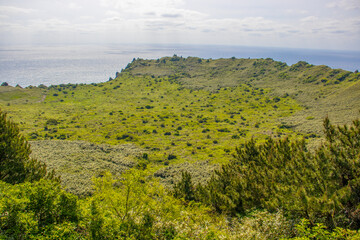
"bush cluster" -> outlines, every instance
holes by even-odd
[[[191,181],[191,175],[183,173],[181,182],[177,183],[174,188],[174,195],[189,200],[194,200],[204,203],[217,212],[234,216],[238,214],[243,214],[252,209],[266,209],[271,212],[282,209],[286,215],[294,219],[307,218],[313,226],[316,223],[322,223],[331,229],[338,227],[360,229],[360,120],[354,120],[352,126],[336,127],[330,124],[329,120],[325,118],[324,125],[326,140],[315,152],[308,151],[304,141],[276,140],[269,138],[265,143],[257,145],[254,140],[249,141],[241,148],[237,148],[232,161],[220,167],[206,184],[194,186]]]

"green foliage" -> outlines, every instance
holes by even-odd
[[[153,181],[145,181],[146,172],[131,170],[124,174],[122,180],[115,180],[108,172],[101,178],[94,179],[96,191],[90,200],[90,211],[86,209],[85,219],[88,219],[88,228],[90,232],[90,239],[205,239],[215,233],[219,234],[231,234],[220,229],[224,227],[225,222],[215,217],[211,219],[206,212],[208,209],[196,204],[182,205],[180,201],[167,194],[162,186]]]
[[[24,137],[20,136],[19,129],[11,120],[8,120],[6,114],[0,110],[0,133],[1,131],[0,140],[0,180],[3,181],[14,184],[19,183],[26,181],[36,181],[42,178],[54,178],[54,172],[47,172],[45,164],[30,157],[31,149],[30,151],[30,146]]]
[[[360,229],[360,155],[360,120],[355,120],[351,126],[336,127],[330,124],[329,120],[325,119],[324,123],[326,142],[316,151],[316,159],[319,165],[319,168],[322,179],[323,190],[328,202],[327,205],[331,216],[329,219],[331,226],[336,227],[338,224],[345,225],[355,229]],[[346,218],[341,220],[337,215],[338,211],[344,211]]]
[[[182,198],[187,201],[190,201],[195,200],[195,189],[191,179],[191,176],[189,172],[183,171],[182,173],[182,177],[181,181],[180,181],[174,185],[173,193],[176,198]]]
[[[31,239],[31,237],[38,236],[38,239],[56,239],[56,236],[78,236],[79,234],[75,231],[79,218],[79,212],[77,198],[61,189],[59,183],[54,181],[42,179],[40,181],[29,183],[29,182],[13,185],[0,181],[0,234],[10,239]],[[52,238],[46,238],[47,235]]]
[[[207,185],[200,188],[201,192],[200,197],[202,201],[206,202],[220,212],[226,212],[231,214],[242,213],[255,207],[260,208],[266,208],[270,210],[275,210],[280,207],[292,207],[296,199],[290,197],[297,194],[299,188],[302,188],[306,178],[309,181],[315,178],[313,171],[314,169],[311,158],[307,152],[304,141],[296,141],[292,143],[287,139],[276,141],[270,138],[264,144],[258,145],[252,140],[246,143],[243,148],[237,148],[233,160],[228,164],[222,166],[220,170],[215,171],[213,176]],[[300,169],[302,174],[295,174]]]
[[[311,226],[310,222],[306,219],[302,219],[301,223],[297,224],[295,228],[296,228],[296,234],[297,236],[293,238],[288,239],[305,240],[315,239],[320,240],[341,240],[345,239],[350,240],[360,239],[360,232],[352,230],[339,228],[339,227],[334,229],[330,232],[324,225],[320,223]]]
[[[232,219],[233,230],[234,238],[239,239],[281,239],[293,236],[293,228],[291,220],[287,219],[284,215],[282,211],[279,211],[272,213],[262,210],[252,210],[242,217],[238,219],[236,218]]]
[[[329,123],[329,119],[325,119],[324,124],[327,141],[314,153],[308,152],[304,141],[274,140],[270,138],[265,143],[257,145],[254,140],[249,141],[241,148],[237,148],[233,160],[228,164],[223,165],[221,169],[217,170],[206,185],[197,187],[197,200],[206,203],[216,211],[234,215],[240,213],[244,214],[248,210],[255,208],[267,209],[271,211],[282,209],[294,218],[306,217],[312,222],[322,222],[331,228],[339,226],[348,228],[359,229],[359,214],[360,198],[359,194],[360,134],[360,124],[359,120],[354,121],[352,127],[335,127]]]

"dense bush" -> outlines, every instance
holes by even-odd
[[[330,228],[341,227],[356,229],[360,229],[360,121],[356,119],[351,127],[336,127],[330,124],[329,120],[325,119],[324,123],[326,142],[313,153],[308,151],[304,141],[274,140],[270,138],[265,143],[258,145],[252,140],[246,143],[243,148],[237,148],[233,160],[216,171],[206,185],[197,186],[195,195],[197,200],[207,204],[220,213],[225,213],[230,215],[243,214],[247,211],[254,208],[267,209],[272,212],[282,208],[287,215],[295,219],[306,218],[313,224],[320,221]],[[188,176],[183,174],[182,182],[174,186],[176,191],[184,189],[182,194],[177,193],[176,196],[187,196],[188,190],[179,186],[190,185]]]
[[[61,189],[59,183],[54,181],[43,179],[34,183],[27,182],[13,185],[0,181],[0,219],[0,237],[6,237],[3,239],[31,239],[31,237],[37,236],[36,239],[56,239],[56,237],[71,239],[70,236],[75,236],[79,235],[76,231],[80,213],[78,206],[77,197]]]

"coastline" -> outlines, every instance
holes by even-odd
[[[238,58],[271,58],[277,61],[285,62],[288,66],[303,60],[314,65],[325,65],[335,69],[343,69],[352,72],[360,68],[360,51],[336,50],[296,49],[289,48],[215,45],[154,44],[125,44],[121,45],[63,45],[45,46],[39,45],[35,46],[0,46],[0,82],[6,82],[13,87],[18,84],[23,87],[31,85],[36,86],[43,84],[47,86],[54,85],[72,83],[84,83],[84,84],[105,82],[117,72],[121,71],[133,58],[155,59],[176,54],[183,57],[194,56],[207,59],[210,58],[214,59],[235,57]]]

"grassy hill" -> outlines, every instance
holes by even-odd
[[[187,88],[194,89],[205,89],[209,91],[216,91],[220,88],[233,87],[242,84],[247,84],[257,88],[266,88],[271,90],[270,95],[281,97],[288,96],[294,99],[304,108],[291,117],[283,120],[298,131],[320,133],[323,118],[328,116],[332,119],[334,123],[349,123],[353,116],[358,116],[360,102],[359,93],[359,84],[360,74],[338,69],[332,69],[324,65],[318,66],[311,65],[305,62],[301,61],[291,66],[287,66],[286,63],[278,62],[271,59],[228,59],[208,60],[197,58],[183,58],[175,55],[172,57],[163,58],[156,60],[143,60],[139,59],[128,65],[126,71],[135,74],[150,74],[156,76],[160,76],[171,75]]]
[[[64,84],[48,87],[42,86],[23,89],[16,87],[0,87],[0,107],[16,122],[20,123],[21,131],[32,141],[34,156],[48,163],[49,167],[57,169],[74,193],[79,189],[89,190],[91,174],[98,174],[100,169],[110,169],[113,173],[136,164],[147,165],[150,170],[166,184],[172,184],[182,170],[188,169],[193,172],[196,180],[201,182],[209,177],[216,164],[228,162],[234,152],[235,147],[252,138],[262,141],[269,136],[277,138],[288,136],[295,138],[305,137],[312,143],[319,141],[321,136],[322,119],[327,115],[336,123],[347,123],[359,115],[360,97],[360,74],[322,66],[315,66],[300,62],[291,66],[268,59],[228,59],[208,60],[192,57],[184,58],[176,56],[153,60],[134,60],[114,79],[100,84]],[[70,182],[77,173],[83,183],[77,187]],[[94,150],[94,145],[97,149],[106,148],[115,151],[114,156],[101,150]],[[78,141],[91,142],[92,146]],[[116,154],[120,148],[124,152]]]
[[[326,118],[324,134],[320,131],[323,118],[328,115],[334,124],[343,124],[359,117],[360,74],[300,62],[291,66],[268,59],[226,59],[210,60],[174,56],[153,60],[135,60],[108,82],[93,84],[67,84],[21,88],[5,86],[0,87],[0,110],[19,125],[22,134],[30,141],[33,157],[44,162],[61,177],[63,188],[56,182],[46,179],[14,185],[0,181],[0,238],[83,239],[305,239],[358,239],[360,222],[359,207],[360,192],[359,153],[360,121],[354,121],[351,127],[336,127]],[[2,172],[18,177],[19,171],[13,167],[15,153],[28,159],[27,145],[13,151],[23,140],[17,133],[17,129],[2,115],[2,129],[12,130],[16,135],[2,134],[2,160],[7,168]],[[31,160],[23,168],[30,175],[37,171],[45,172],[42,166]],[[308,149],[324,142],[316,151]]]

